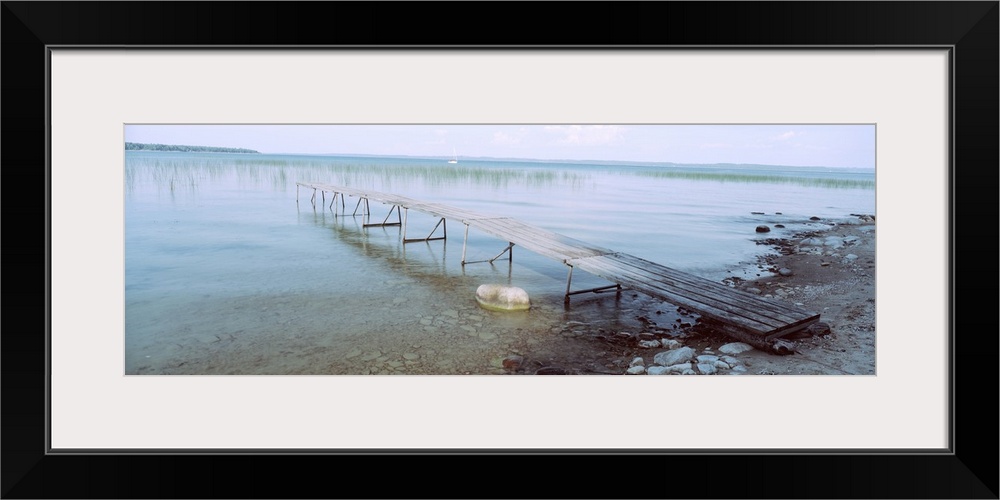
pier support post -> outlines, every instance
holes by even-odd
[[[512,249],[515,244],[509,242],[508,246],[496,256],[488,261],[491,264],[505,253],[508,253],[508,260],[512,261]]]
[[[393,205],[389,212],[385,218],[382,223],[371,223],[363,224],[363,227],[384,226],[402,226],[402,218],[399,209],[399,205]],[[399,222],[393,223],[389,223],[387,222],[393,211],[396,210]]]
[[[402,230],[402,239],[404,243],[406,240],[406,230],[408,214],[408,208],[405,208],[403,219]]]
[[[341,202],[340,207],[343,211],[346,218],[346,208],[344,199],[345,195],[339,192],[335,192],[334,202],[331,204],[332,208],[335,204],[337,197],[339,196]],[[337,215],[337,210],[338,209],[334,208],[334,214]]]
[[[404,234],[403,243],[406,243],[420,241],[429,241],[444,240],[447,238],[446,219],[442,217],[434,227],[431,231],[426,238],[417,238],[409,239],[405,238],[405,229]],[[434,238],[432,238],[438,227],[443,227],[443,236]]]
[[[469,229],[469,225],[467,222],[465,225],[465,230],[463,244],[463,249],[462,253],[461,264],[463,268],[466,263],[466,256],[467,244]]]
[[[564,298],[565,302],[569,302],[571,282],[573,269],[572,265],[566,264],[569,268],[567,280],[566,291]]]
[[[353,216],[357,216],[358,209],[361,207],[362,202],[364,202],[364,209],[362,215],[364,217],[370,217],[370,208],[367,197],[360,197],[352,215]]]
[[[463,256],[463,266],[466,264],[486,262],[491,263],[498,259],[506,253],[508,253],[508,260],[510,260],[512,266],[512,249],[515,243],[509,243],[507,247],[494,257],[490,259],[488,259],[477,261],[465,261]],[[464,246],[463,248],[463,255],[464,253]]]
[[[570,300],[570,296],[585,293],[600,293],[611,289],[615,289],[618,296],[620,297],[622,286],[619,284],[610,285],[582,290],[571,291],[571,283],[573,270],[573,266],[567,263],[566,264],[569,268],[567,279],[566,292],[564,299],[564,301],[568,304]]]

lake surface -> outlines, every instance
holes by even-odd
[[[125,374],[408,375],[503,374],[502,358],[520,353],[540,364],[594,348],[594,334],[637,327],[636,316],[658,312],[665,322],[677,314],[674,307],[630,292],[574,295],[568,307],[564,304],[567,266],[515,246],[513,261],[461,265],[465,225],[448,220],[448,240],[402,244],[400,227],[362,227],[365,222],[382,222],[392,207],[371,201],[371,219],[353,215],[357,200],[349,197],[334,213],[329,195],[312,200],[312,189],[298,188],[296,182],[317,182],[375,190],[514,218],[565,235],[718,281],[731,277],[756,277],[758,256],[772,249],[756,242],[826,225],[822,220],[876,213],[874,170],[722,165],[658,165],[466,160],[451,165],[444,159],[147,152],[129,151],[125,153],[125,265],[124,370]],[[524,288],[532,298],[531,311],[505,314],[482,310],[475,302],[475,290],[482,283],[504,283]],[[466,260],[492,259],[507,243],[471,229]],[[438,220],[411,209],[407,222],[407,238],[426,236]],[[575,290],[610,284],[580,271],[572,275]],[[755,233],[761,223],[772,227],[771,233]]]

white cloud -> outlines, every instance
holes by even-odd
[[[783,141],[784,140],[790,139],[794,137],[802,135],[803,134],[792,131],[787,132],[783,133],[776,136],[772,137],[773,140]]]
[[[508,145],[518,145],[526,135],[528,131],[524,128],[520,128],[515,133],[510,133],[502,131],[493,132],[492,144]]]
[[[556,143],[565,144],[598,145],[606,144],[613,144],[623,139],[626,128],[618,125],[590,125],[584,126],[578,125],[545,126],[544,131],[557,135]]]

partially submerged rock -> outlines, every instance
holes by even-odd
[[[644,374],[646,371],[645,367],[641,365],[637,366],[633,366],[629,368],[626,372],[626,374],[633,375],[637,375]]]
[[[749,351],[754,348],[748,344],[740,342],[735,342],[723,345],[718,350],[724,354],[738,354],[744,352]]]
[[[822,321],[819,321],[809,326],[806,330],[810,335],[827,335],[831,333],[831,329],[830,324]]]
[[[480,306],[486,309],[496,311],[521,311],[530,309],[530,300],[526,291],[520,288],[511,286],[496,284],[485,284],[478,287],[476,294],[476,299]]]
[[[695,351],[689,347],[685,346],[677,349],[660,352],[654,356],[654,363],[663,366],[669,366],[681,363],[687,362],[695,356]]]
[[[516,370],[520,368],[523,363],[524,358],[519,355],[510,355],[502,360],[502,365],[505,369],[512,370]]]

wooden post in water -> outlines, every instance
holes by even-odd
[[[569,268],[567,282],[565,300],[567,302],[569,302],[572,275],[573,271],[573,266],[568,264],[567,265]]]
[[[461,264],[464,268],[466,261],[466,254],[467,242],[469,229],[469,225],[467,222],[465,225],[465,234],[463,242],[463,248],[462,255]]]

